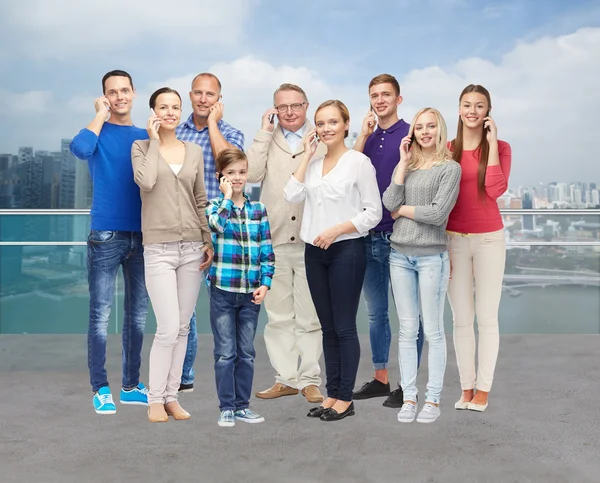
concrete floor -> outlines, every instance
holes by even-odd
[[[356,402],[357,416],[330,424],[306,418],[310,406],[300,395],[272,401],[251,400],[252,408],[266,417],[266,423],[255,425],[239,423],[233,428],[217,427],[218,409],[212,367],[212,337],[201,336],[197,367],[196,392],[182,395],[181,404],[192,413],[192,421],[149,424],[144,407],[119,406],[115,416],[98,416],[93,412],[86,363],[85,336],[0,335],[0,482],[73,482],[283,482],[288,483],[337,482],[595,482],[600,481],[600,409],[600,335],[525,335],[502,336],[496,379],[488,410],[482,414],[452,409],[460,391],[452,342],[448,341],[448,363],[440,419],[431,425],[397,423],[397,410],[381,407],[382,398]],[[273,377],[262,337],[257,337],[255,388],[260,390],[272,385]],[[113,389],[120,387],[120,337],[109,337],[108,370]],[[357,386],[371,378],[368,336],[361,336],[363,352]],[[142,380],[147,381],[147,362],[151,339],[146,338]],[[426,362],[419,377],[420,392],[425,388]],[[396,351],[393,347],[391,375],[397,376]]]

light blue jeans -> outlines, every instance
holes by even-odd
[[[443,321],[443,315],[450,270],[449,256],[447,251],[435,255],[413,256],[404,254],[392,249],[390,256],[390,275],[399,322],[399,362],[404,400],[416,402],[418,392],[416,384],[418,361],[416,343],[419,325],[419,297],[421,301],[421,312],[425,338],[429,346],[428,357],[428,380],[425,401],[439,405],[446,365],[447,349]]]

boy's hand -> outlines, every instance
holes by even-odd
[[[212,248],[206,244],[202,246],[202,250],[204,253],[204,259],[202,263],[201,263],[199,267],[200,271],[203,271],[207,269],[211,264],[214,256],[214,252]]]
[[[252,302],[257,305],[260,305],[264,299],[267,293],[268,289],[268,287],[264,285],[263,285],[256,289],[253,293],[253,298]]]

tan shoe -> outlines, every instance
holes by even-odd
[[[309,385],[302,389],[302,393],[308,402],[313,403],[319,403],[324,401],[324,398],[317,385]]]
[[[293,388],[277,382],[273,386],[266,390],[256,393],[255,396],[262,399],[273,399],[285,396],[293,395],[297,395],[299,391]]]
[[[172,416],[176,420],[186,420],[191,418],[191,415],[185,410],[181,406],[177,400],[165,404],[165,410],[168,415]]]
[[[150,403],[148,410],[148,417],[149,421],[154,423],[157,422],[168,422],[168,416],[165,410],[164,403]]]

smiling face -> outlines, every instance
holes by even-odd
[[[320,139],[325,145],[330,146],[343,143],[349,128],[349,119],[344,119],[346,117],[338,107],[331,105],[319,109],[315,115],[315,124],[317,133]]]
[[[308,104],[301,92],[293,90],[281,90],[276,93],[274,100],[275,107],[279,112],[277,116],[280,124],[283,128],[293,132],[297,131],[305,124]]]
[[[386,119],[396,114],[397,108],[402,102],[403,98],[396,93],[394,86],[390,83],[383,83],[374,85],[369,89],[370,101],[371,106],[377,116],[382,119]]]
[[[460,101],[459,110],[459,114],[464,126],[469,129],[482,129],[485,119],[489,114],[490,106],[488,100],[484,94],[477,92],[470,92],[463,95]]]
[[[194,80],[192,87],[192,89],[189,94],[194,116],[198,118],[208,118],[210,109],[220,98],[220,88],[218,82],[213,76],[201,75]]]
[[[176,128],[180,121],[181,115],[181,101],[178,95],[174,93],[162,93],[157,97],[153,108],[156,114],[162,121],[160,129],[173,130]]]
[[[413,131],[416,141],[421,147],[423,151],[434,151],[436,148],[438,137],[438,125],[436,117],[433,112],[423,112],[416,120]]]
[[[135,96],[135,92],[128,77],[120,76],[111,76],[106,79],[104,83],[104,95],[109,100],[111,113],[117,115],[128,115],[132,108],[132,103]]]
[[[247,160],[243,159],[241,160],[233,161],[225,167],[221,173],[221,175],[228,179],[231,183],[233,188],[233,193],[238,194],[243,193],[244,189],[248,176],[248,164]]]

